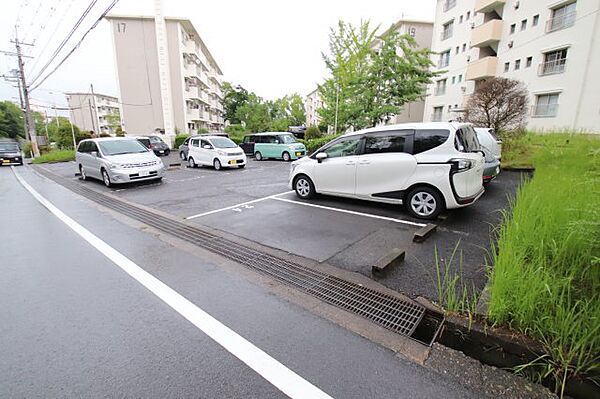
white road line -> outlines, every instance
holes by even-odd
[[[223,208],[218,209],[190,216],[185,218],[185,219],[189,220],[208,215],[232,209],[259,202],[266,200],[275,198],[281,195],[287,194],[292,191],[287,191],[285,192],[260,198],[242,203]]]
[[[377,219],[389,221],[397,223],[405,224],[419,227],[423,227],[427,224],[420,223],[399,219],[370,214],[343,209],[331,207],[309,203],[297,201],[281,198],[276,197],[272,197],[271,199],[280,201],[302,205],[312,207],[334,211],[345,213]]]
[[[91,245],[133,278],[220,345],[289,397],[294,398],[332,398],[303,378],[214,318],[158,279],[146,271],[65,214],[36,191],[13,169],[14,174],[23,187],[29,191],[32,196],[59,219]]]

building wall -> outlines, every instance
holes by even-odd
[[[157,128],[162,128],[164,125],[163,121],[158,69],[157,49],[155,35],[154,21],[150,19],[112,18],[111,23],[114,43],[120,95],[123,110],[122,119],[124,130],[130,135],[142,135],[153,134]]]
[[[177,21],[172,21],[166,20],[167,40],[169,59],[169,66],[171,85],[173,114],[175,131],[186,132],[185,106],[184,93],[184,81],[182,73],[183,69],[183,59],[180,36],[181,24]]]
[[[554,8],[573,2],[556,0],[520,1],[499,1],[471,0],[457,1],[455,7],[444,11],[445,0],[438,0],[434,27],[433,50],[439,53],[451,49],[450,64],[437,70],[447,70],[441,78],[449,79],[445,95],[436,95],[435,84],[429,87],[424,120],[431,121],[435,106],[444,106],[442,121],[461,117],[464,104],[476,86],[474,81],[464,82],[465,74],[473,69],[473,63],[488,56],[496,55],[495,72],[489,76],[505,77],[522,81],[529,91],[528,128],[537,130],[570,129],[600,131],[600,78],[595,72],[600,66],[600,18],[597,11],[600,6],[600,0],[577,0],[574,26],[549,32],[546,27],[552,17]],[[546,52],[564,48],[568,49],[564,72],[544,75],[539,73]],[[555,115],[537,116],[533,111],[538,95],[558,93],[558,104]],[[473,43],[479,47],[468,48],[473,38],[477,41],[486,25],[494,22],[499,28],[499,37],[492,35],[482,36],[493,39],[483,45]],[[453,36],[445,40],[440,37],[444,24],[454,19]],[[465,24],[467,11],[473,16],[477,7],[492,2],[490,7],[482,9],[471,20],[473,27]],[[452,77],[461,76],[463,81],[459,85],[451,83]],[[466,41],[468,52],[462,54],[462,45]],[[460,54],[455,54],[456,46],[461,46]],[[464,23],[459,23],[461,15]],[[527,65],[531,57],[531,66]]]
[[[322,101],[317,88],[315,90],[308,94],[305,99],[306,126],[317,126],[321,123],[321,118],[318,113],[318,109],[322,107]]]
[[[70,121],[82,131],[95,131],[97,130],[96,126],[97,124],[93,106],[89,105],[93,100],[91,94],[78,94],[72,93],[67,95],[67,99],[70,110]]]

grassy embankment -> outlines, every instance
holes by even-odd
[[[73,161],[75,158],[75,154],[74,150],[53,150],[49,152],[44,154],[39,157],[33,159],[32,162],[34,164],[51,163]]]

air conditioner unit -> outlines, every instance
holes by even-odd
[[[517,9],[519,8],[520,4],[520,3],[518,0],[514,2],[514,8]]]
[[[508,43],[508,47],[511,48],[512,48],[514,44],[512,40]]]
[[[475,27],[475,23],[473,22],[472,21],[470,25],[471,29],[474,29]]]
[[[466,58],[466,61],[469,62],[470,62],[471,58],[471,57],[469,54]]]
[[[461,86],[461,92],[464,93],[465,93],[467,89],[466,86],[462,85],[464,86]]]

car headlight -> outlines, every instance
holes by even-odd
[[[225,154],[227,153],[221,150],[217,150],[217,154],[221,156],[227,155]]]
[[[110,163],[109,165],[108,163],[108,167],[111,169],[116,169],[121,167],[121,165],[119,164],[114,163]]]

